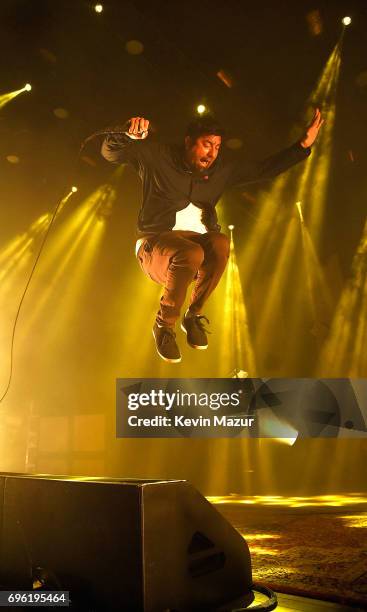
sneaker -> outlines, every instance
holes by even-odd
[[[164,326],[160,327],[156,322],[152,330],[153,334],[156,344],[157,351],[160,357],[164,360],[171,363],[177,363],[181,361],[181,356],[180,351],[175,339],[176,335],[173,329],[169,327]]]
[[[182,321],[181,328],[187,335],[187,341],[190,346],[196,349],[205,350],[208,346],[207,333],[211,333],[206,330],[204,326],[203,321],[204,319],[209,325],[209,320],[205,316],[201,315],[190,315],[187,311]]]

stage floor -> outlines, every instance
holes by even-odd
[[[291,595],[277,593],[278,599],[278,607],[275,609],[280,612],[284,611],[289,612],[333,612],[331,611],[340,612],[354,612],[363,611],[363,608],[346,606],[321,600],[312,599]]]
[[[248,544],[251,554],[254,582],[262,583],[279,593],[280,610],[343,610],[356,609],[367,610],[367,496],[358,493],[354,494],[305,497],[260,496],[254,497],[230,496],[208,498],[233,526],[237,528]]]

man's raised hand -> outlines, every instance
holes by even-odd
[[[300,143],[302,147],[306,148],[312,146],[316,139],[319,131],[324,121],[321,116],[321,112],[320,112],[319,108],[316,108],[314,116],[311,123],[307,128],[304,136]]]
[[[149,120],[141,117],[132,117],[128,122],[128,129],[126,133],[130,138],[135,139],[144,139],[148,136],[149,124]]]

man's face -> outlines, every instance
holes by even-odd
[[[185,137],[185,154],[186,162],[194,169],[202,172],[209,168],[217,158],[221,144],[221,136],[207,134],[199,136],[194,143],[189,136]]]

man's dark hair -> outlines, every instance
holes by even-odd
[[[185,136],[189,136],[194,143],[197,139],[197,138],[205,134],[220,136],[224,136],[225,132],[223,128],[214,117],[209,115],[204,115],[206,116],[196,118],[190,122],[187,127]]]

